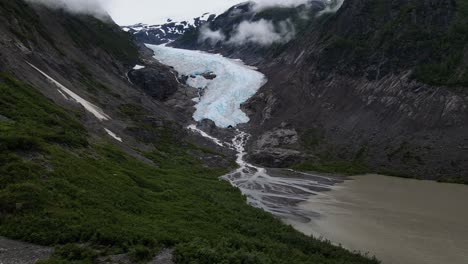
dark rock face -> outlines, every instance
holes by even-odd
[[[296,130],[291,128],[286,128],[284,123],[282,127],[271,130],[264,133],[254,142],[250,148],[248,159],[254,163],[269,167],[274,167],[278,168],[287,167],[298,163],[306,159],[307,155],[299,151],[299,136]]]
[[[205,72],[207,73],[203,73],[202,75],[205,79],[210,80],[212,80],[216,78],[218,76],[212,72]]]
[[[253,151],[249,153],[248,158],[252,162],[266,167],[277,168],[286,168],[299,163],[306,159],[304,154],[299,151],[287,149],[277,148],[272,149],[268,148],[259,150],[259,149]]]
[[[127,74],[132,83],[143,89],[145,93],[154,98],[160,100],[165,100],[172,95],[176,93],[179,86],[179,84],[174,73],[171,73],[170,71],[158,69],[157,67],[145,67],[147,68],[136,70],[132,70]]]

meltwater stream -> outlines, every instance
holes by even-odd
[[[229,181],[233,186],[238,187],[247,198],[250,205],[264,210],[280,217],[300,221],[308,222],[313,215],[309,211],[301,209],[296,204],[307,201],[311,195],[316,195],[319,191],[330,190],[339,180],[329,177],[305,173],[301,173],[290,170],[270,170],[248,163],[244,158],[246,154],[245,145],[249,137],[247,133],[237,130],[237,134],[234,138],[231,146],[237,151],[237,159],[238,169],[222,177],[224,179]]]

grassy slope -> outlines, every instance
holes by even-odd
[[[175,255],[180,263],[376,263],[360,256],[300,234],[265,212],[247,206],[239,191],[217,178],[226,171],[204,168],[193,158],[185,153],[189,145],[176,145],[171,141],[171,149],[156,157],[159,167],[149,166],[127,155],[116,147],[106,142],[89,144],[86,139],[86,131],[73,116],[65,112],[30,87],[3,73],[0,79],[0,114],[10,120],[0,122],[0,235],[46,245],[58,245],[86,242],[88,246],[82,247],[71,245],[58,248],[56,256],[48,263],[72,262],[89,263],[99,254],[130,252],[133,257],[140,259],[148,258],[161,247],[176,247]]]

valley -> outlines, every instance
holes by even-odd
[[[312,264],[433,264],[444,263],[465,264],[468,257],[468,216],[463,208],[468,196],[468,82],[468,6],[461,0],[314,0],[247,2],[234,5],[219,15],[209,13],[177,23],[168,18],[163,24],[137,20],[147,12],[165,17],[167,10],[155,1],[119,10],[135,17],[125,26],[116,24],[106,8],[118,6],[117,1],[42,0],[0,0],[0,264],[152,264]],[[178,6],[166,1],[180,12],[195,2]]]
[[[191,129],[218,145],[235,150],[237,154],[237,169],[221,177],[240,190],[247,199],[249,205],[271,213],[305,234],[329,240],[350,250],[365,252],[380,259],[386,264],[401,264],[424,263],[430,264],[445,263],[463,264],[468,257],[468,241],[465,236],[468,232],[465,224],[468,220],[468,215],[459,213],[468,197],[468,186],[428,182],[376,175],[366,175],[349,178],[337,175],[299,172],[291,169],[265,168],[249,163],[246,159],[247,153],[245,147],[251,136],[244,130],[248,130],[248,126],[241,126],[249,120],[243,120],[231,126],[241,125],[235,130],[231,128],[232,142],[217,138],[191,125]],[[249,99],[238,87],[258,89],[258,82],[248,82],[244,72],[229,70],[228,84],[219,80],[215,82],[193,74],[195,72],[210,72],[222,79],[226,78],[226,70],[232,61],[219,55],[177,49],[159,46],[150,46],[155,52],[154,58],[171,66],[183,74],[192,75],[187,83],[193,87],[207,87],[196,107],[202,114],[195,112],[194,119],[200,121],[206,118],[225,125],[224,120],[236,120],[241,104]],[[226,107],[219,107],[219,102],[208,99],[217,99],[223,102],[231,102],[231,111],[224,111]],[[440,254],[439,248],[445,248],[447,254]]]

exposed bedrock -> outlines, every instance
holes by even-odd
[[[131,82],[141,88],[145,93],[154,98],[160,100],[166,100],[172,95],[176,93],[179,86],[178,82],[175,75],[169,71],[153,65],[139,70],[132,70],[127,74]]]

